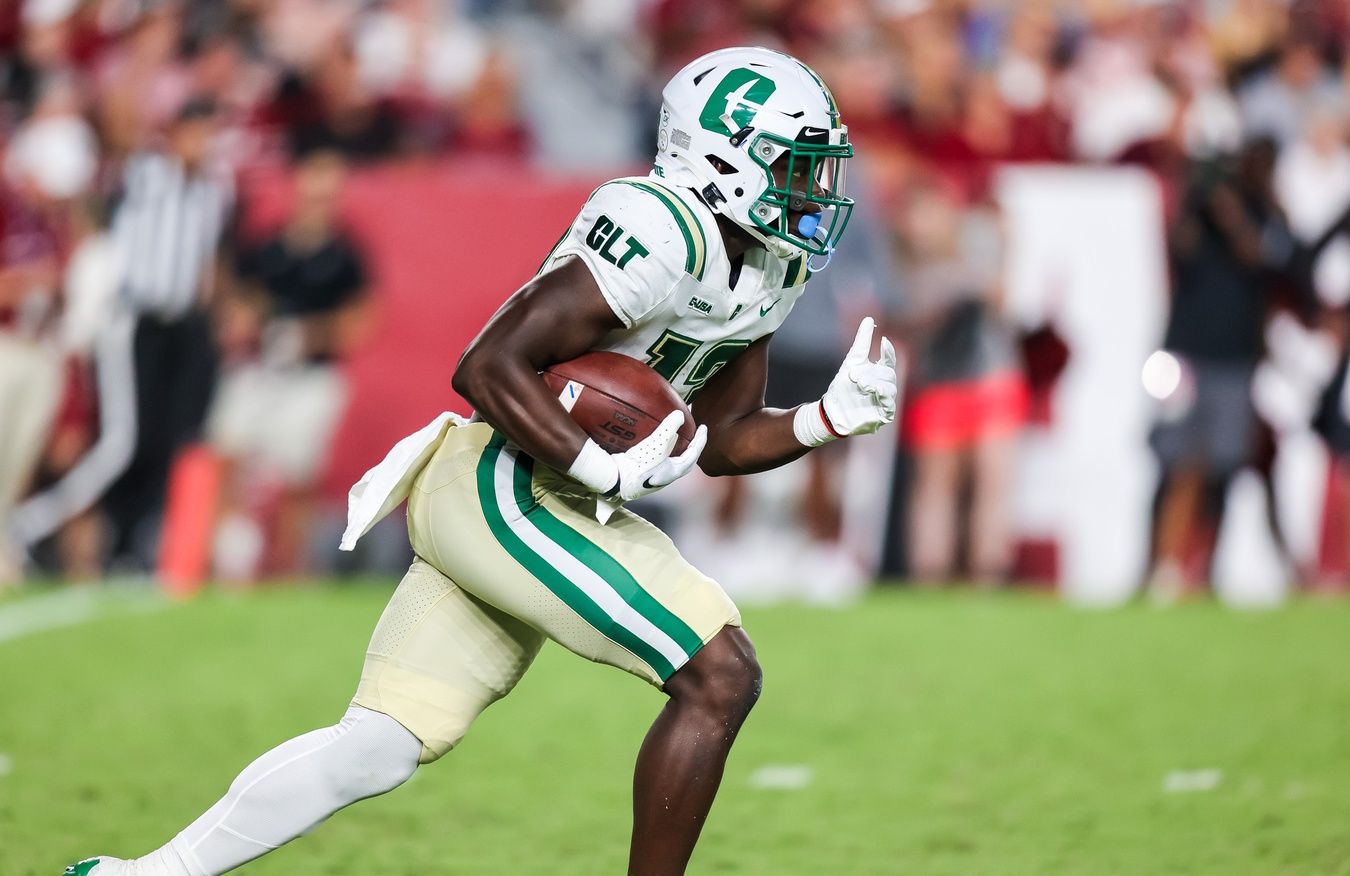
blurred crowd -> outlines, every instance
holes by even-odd
[[[1004,231],[992,181],[1003,164],[1034,162],[1142,166],[1161,184],[1172,269],[1172,310],[1164,347],[1184,375],[1185,400],[1164,400],[1152,442],[1161,473],[1150,578],[1158,589],[1181,587],[1197,534],[1222,511],[1223,487],[1239,469],[1268,464],[1281,419],[1315,418],[1334,453],[1350,453],[1350,421],[1342,410],[1350,252],[1343,238],[1349,195],[1350,4],[1339,0],[818,0],[161,0],[5,0],[0,10],[0,510],[0,581],[16,579],[26,561],[75,579],[152,568],[162,559],[161,527],[173,510],[171,485],[202,443],[227,464],[210,524],[228,546],[225,577],[254,575],[264,551],[273,570],[303,570],[319,471],[345,402],[341,360],[368,335],[368,258],[343,230],[337,206],[350,164],[465,160],[528,164],[535,172],[604,176],[641,168],[652,153],[660,85],[690,58],[721,46],[763,43],[803,57],[831,84],[860,155],[849,176],[860,207],[847,244],[776,340],[770,398],[788,404],[823,392],[861,312],[880,312],[908,351],[907,398],[889,542],[902,546],[885,563],[922,581],[1006,581],[1013,563],[1008,498],[1020,433],[1070,355],[1052,326],[1014,326],[1002,303]],[[260,168],[293,167],[298,195],[285,225],[262,237],[241,234],[242,179]],[[835,543],[844,517],[837,493],[839,453],[813,455],[799,505],[809,539]],[[1308,397],[1307,406],[1262,414],[1252,397],[1273,329],[1299,378],[1273,395]],[[245,496],[259,467],[282,483],[282,511],[265,534],[250,522]],[[723,486],[716,519],[735,527],[741,486]]]

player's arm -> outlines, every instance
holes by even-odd
[[[718,476],[751,473],[777,467],[802,456],[811,448],[797,440],[792,424],[795,411],[764,407],[764,399],[767,382],[767,364],[770,335],[756,341],[714,375],[699,392],[693,410],[696,420],[708,427],[709,441],[700,460],[700,468],[709,475]]]
[[[588,439],[584,432],[573,422],[538,373],[556,363],[570,360],[594,348],[606,334],[622,325],[606,301],[589,269],[577,258],[569,258],[555,268],[536,277],[509,298],[466,349],[453,374],[452,385],[486,421],[538,461],[560,471],[567,471]]]
[[[870,317],[863,321],[842,366],[822,399],[787,410],[764,407],[769,337],[758,340],[716,374],[700,392],[694,409],[695,417],[709,429],[708,445],[699,462],[703,472],[715,476],[751,473],[776,468],[805,454],[808,450],[838,438],[871,433],[894,419],[898,390],[895,350],[887,338],[882,339],[878,362],[869,360],[874,322]]]
[[[609,455],[574,423],[538,373],[549,366],[572,359],[594,348],[608,332],[623,325],[600,290],[589,268],[579,259],[568,257],[556,267],[534,278],[507,300],[462,355],[452,379],[453,388],[472,404],[480,417],[541,463],[563,472],[601,494],[629,501],[677,480],[694,466],[702,450],[707,430],[699,429],[683,455],[669,457],[684,415],[675,412],[650,436],[623,454]]]

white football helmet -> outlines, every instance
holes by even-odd
[[[845,166],[853,151],[831,92],[809,67],[789,55],[759,47],[735,47],[712,52],[688,64],[664,87],[655,172],[673,184],[695,189],[714,211],[723,214],[763,242],[770,251],[784,258],[805,253],[830,255],[845,229],[854,201],[844,196]]]

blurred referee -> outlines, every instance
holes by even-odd
[[[206,99],[191,99],[179,110],[169,127],[163,150],[140,151],[127,158],[120,196],[112,213],[112,237],[122,263],[120,290],[112,316],[97,345],[96,362],[100,415],[100,437],[88,454],[57,484],[26,502],[18,514],[18,536],[31,546],[103,497],[109,525],[107,547],[115,568],[151,569],[170,465],[179,449],[199,438],[217,380],[217,351],[207,307],[215,284],[216,257],[228,226],[234,198],[230,175],[210,163],[218,122],[217,105]]]

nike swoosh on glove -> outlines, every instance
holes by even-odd
[[[841,437],[870,434],[896,419],[898,388],[896,351],[889,339],[883,337],[880,344],[880,354],[877,361],[870,361],[870,350],[876,322],[868,317],[862,320],[854,340],[838,372],[820,402],[800,406],[794,416],[794,433],[802,444],[813,447]]]
[[[588,438],[568,472],[569,476],[592,489],[606,500],[626,502],[651,494],[681,478],[694,468],[706,444],[708,430],[700,424],[686,450],[678,456],[671,456],[684,416],[682,411],[672,411],[649,436],[622,453],[609,454]]]

